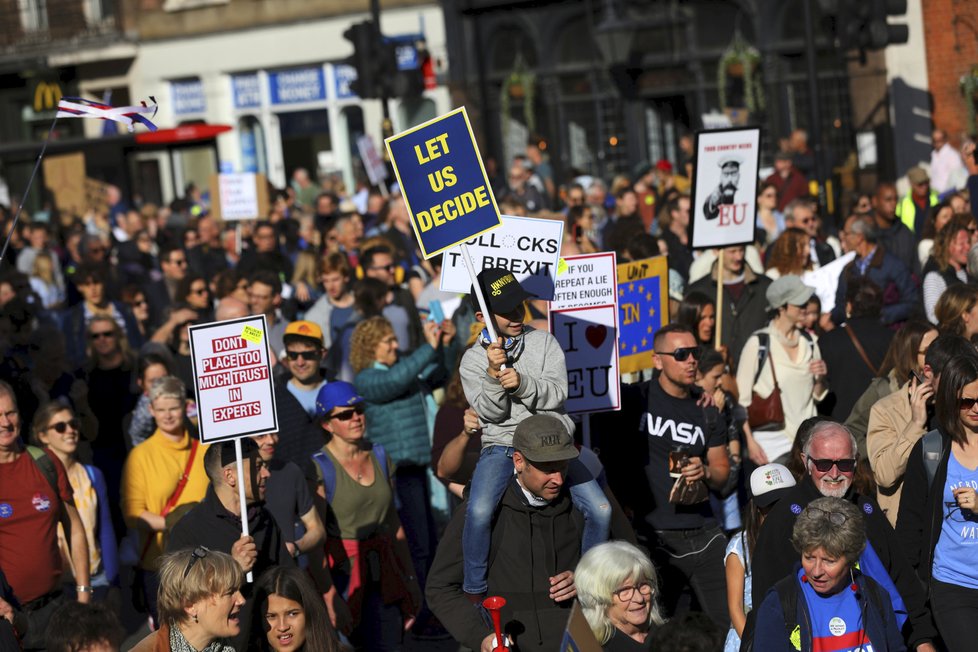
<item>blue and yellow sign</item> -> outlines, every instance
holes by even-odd
[[[497,207],[464,106],[445,115],[385,140],[393,168],[407,207],[423,255],[426,259],[502,224]]]
[[[656,332],[668,323],[668,274],[667,257],[661,256],[618,265],[619,348],[620,373],[629,373],[653,367],[653,339]]]

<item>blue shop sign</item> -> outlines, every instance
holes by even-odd
[[[190,79],[188,80],[174,81],[170,82],[171,89],[173,113],[176,115],[199,114],[206,112],[206,103],[203,85],[200,79]]]
[[[351,88],[351,84],[358,79],[357,71],[353,66],[342,64],[334,65],[335,91],[336,99],[349,99],[358,97]]]
[[[238,74],[231,77],[233,100],[235,109],[243,109],[260,108],[261,104],[261,97],[259,77],[257,73],[251,73],[247,74]]]
[[[268,73],[271,103],[275,105],[305,103],[326,100],[325,80],[322,67],[308,67],[272,72]]]

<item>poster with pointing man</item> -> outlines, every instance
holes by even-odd
[[[725,247],[753,242],[756,214],[756,198],[760,149],[760,128],[745,128],[698,132],[696,142],[696,162],[693,187],[694,193],[691,212],[692,248]]]

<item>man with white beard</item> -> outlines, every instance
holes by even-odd
[[[867,535],[866,551],[859,557],[859,569],[886,588],[893,599],[893,607],[909,649],[921,652],[932,652],[936,631],[925,603],[925,595],[910,565],[902,552],[894,531],[873,497],[860,495],[852,486],[856,468],[857,448],[855,438],[843,424],[815,418],[804,422],[798,432],[804,443],[800,455],[807,474],[774,505],[760,529],[752,557],[752,586],[753,604],[761,604],[768,590],[793,570],[799,555],[785,533],[791,532],[798,514],[812,501],[823,496],[843,498],[856,504],[862,513]]]

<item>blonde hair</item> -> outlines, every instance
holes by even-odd
[[[371,366],[376,362],[376,349],[381,340],[394,331],[391,323],[385,318],[381,316],[375,316],[360,322],[356,327],[351,338],[350,362],[355,374]]]
[[[52,286],[55,282],[54,277],[54,272],[53,259],[50,253],[46,251],[40,251],[36,253],[32,268],[32,275],[38,278],[47,284]]]
[[[578,598],[586,618],[600,645],[604,645],[611,637],[616,627],[606,614],[613,603],[613,594],[623,582],[630,580],[637,584],[646,580],[651,586],[653,591],[649,597],[649,625],[661,625],[665,622],[657,600],[658,590],[658,579],[652,562],[639,548],[625,541],[611,541],[594,547],[582,556],[575,571],[574,579]]]
[[[186,549],[168,554],[161,558],[159,569],[158,611],[161,622],[165,622],[171,625],[186,623],[189,619],[185,608],[209,596],[222,595],[239,590],[244,578],[243,572],[237,562],[228,554],[199,546],[194,550]]]
[[[312,251],[307,249],[299,252],[297,256],[294,270],[291,282],[292,285],[302,282],[308,285],[312,288],[316,288],[320,284],[321,268],[321,262],[318,256]]]

